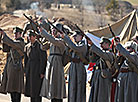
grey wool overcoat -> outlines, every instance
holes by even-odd
[[[131,70],[130,72],[120,72],[118,76],[117,81],[118,82],[117,85],[115,97],[115,102],[138,102],[138,72],[137,74],[135,70],[138,70],[138,54],[136,53],[129,53],[120,43],[119,45],[118,43],[117,48],[120,52],[122,56],[123,55],[126,59],[123,64],[122,63],[121,69],[125,69],[123,68]]]
[[[103,69],[102,67],[103,70],[101,72],[101,65],[100,68],[94,71],[91,84],[91,91],[89,99],[89,102],[110,102],[111,94],[112,81],[111,79],[112,75],[109,70],[108,66],[106,66],[102,65]],[[101,56],[99,57],[105,61],[103,62],[108,61],[110,62],[108,63],[111,63],[115,60],[113,60],[114,58],[112,53],[108,51],[106,51],[106,52],[102,50],[95,45],[93,44],[91,48],[90,47],[90,51],[91,51],[98,55],[99,56]],[[105,76],[106,75],[108,77],[104,78],[101,74],[103,71]]]
[[[84,64],[82,60],[85,60],[86,55],[87,51],[87,45],[83,42],[85,41],[81,41],[77,44],[73,43],[67,35],[66,37],[65,35],[64,40],[70,49],[71,48],[73,50],[72,54],[72,58],[75,58],[80,60],[81,61],[76,63],[72,61],[71,60],[71,64],[69,70],[69,78],[68,93],[68,102],[86,102],[86,72]]]
[[[50,42],[51,43],[50,48],[50,55],[49,55],[46,68],[45,77],[43,81],[43,82],[40,95],[49,99],[54,99],[52,98],[61,99],[66,98],[66,89],[65,82],[64,71],[64,67],[62,61],[62,55],[65,49],[65,46],[62,40],[58,38],[54,38],[53,36],[49,34],[44,30],[42,32],[42,36],[47,38]]]

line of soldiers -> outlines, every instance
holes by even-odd
[[[2,34],[3,51],[7,53],[7,60],[3,74],[3,79],[0,88],[0,93],[10,93],[12,102],[20,102],[21,98],[21,94],[24,93],[25,96],[30,97],[31,102],[41,102],[43,97],[51,100],[51,102],[62,102],[65,97],[66,99],[66,88],[64,72],[64,68],[65,64],[63,62],[69,58],[69,62],[71,63],[69,70],[68,98],[68,102],[86,102],[86,73],[85,66],[90,62],[95,62],[96,64],[94,67],[94,69],[91,81],[91,91],[90,95],[89,102],[138,102],[137,95],[138,91],[137,87],[138,79],[138,66],[137,59],[138,61],[137,48],[137,36],[133,41],[126,43],[125,48],[121,45],[118,37],[114,38],[112,50],[110,48],[111,42],[107,37],[102,37],[100,43],[101,49],[96,46],[91,39],[90,34],[83,35],[80,31],[74,31],[70,37],[61,23],[55,21],[54,26],[64,33],[59,33],[53,26],[50,33],[43,27],[39,27],[38,30],[41,36],[50,42],[50,45],[46,45],[45,49],[43,49],[43,45],[38,42],[36,32],[30,30],[28,31],[29,43],[26,45],[22,37],[23,30],[17,26],[13,29],[15,37],[15,40],[13,40],[7,36],[7,35],[4,31],[0,31],[1,36]],[[68,53],[68,58],[63,58],[66,50]],[[49,48],[49,54],[48,59],[46,51]],[[25,80],[24,78],[24,71],[25,72]],[[26,84],[24,86],[24,79]],[[22,61],[24,58],[24,64]]]

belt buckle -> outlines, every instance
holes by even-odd
[[[117,78],[112,78],[112,82],[115,82],[113,83],[117,82]]]

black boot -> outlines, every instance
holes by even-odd
[[[21,100],[21,93],[17,93],[16,91],[15,96],[15,98],[16,102],[20,102]]]
[[[38,96],[39,97],[31,97],[31,102],[41,102],[42,101],[42,97]]]
[[[11,98],[11,102],[16,102],[15,97],[15,93],[13,92],[11,93],[10,94]]]
[[[21,93],[14,92],[10,93],[11,95],[11,102],[20,102],[21,98]]]

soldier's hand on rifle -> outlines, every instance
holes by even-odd
[[[65,34],[63,33],[62,35],[60,32],[60,37],[63,38],[64,38]]]
[[[41,27],[39,27],[39,31],[42,32],[43,30],[43,28]]]
[[[86,35],[86,39],[89,45],[92,45],[93,43],[90,39],[90,37],[89,39]]]
[[[114,38],[115,44],[116,45],[120,43],[120,39],[117,37]]]

